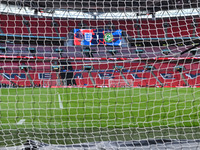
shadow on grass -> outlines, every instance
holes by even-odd
[[[28,139],[37,140],[49,144],[67,145],[68,144],[81,143],[107,141],[130,141],[134,140],[155,139],[175,139],[180,140],[187,139],[185,140],[192,139],[200,139],[200,127],[176,127],[178,128],[170,127],[153,127],[151,128],[81,128],[59,129],[8,129],[0,130],[0,142],[1,140],[0,146],[14,146],[21,145]]]

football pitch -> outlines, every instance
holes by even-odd
[[[0,89],[0,146],[19,144],[24,140],[33,138],[41,141],[56,144],[65,144],[85,142],[89,141],[116,140],[129,140],[155,137],[159,138],[163,137],[168,138],[179,138],[183,139],[194,138],[200,138],[199,133],[200,132],[199,128],[200,122],[199,118],[200,96],[200,88],[56,88],[14,88],[12,89]]]

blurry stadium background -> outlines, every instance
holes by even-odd
[[[184,148],[199,149],[199,128],[200,122],[199,117],[200,77],[199,64],[200,54],[199,50],[200,22],[200,2],[196,0],[116,0],[109,1],[105,0],[78,0],[74,1],[62,0],[0,0],[0,125],[0,147],[21,149],[27,147],[40,148],[44,147],[56,149],[52,144],[60,148],[88,149],[93,148],[99,149],[103,148],[124,149],[142,148],[153,149]]]

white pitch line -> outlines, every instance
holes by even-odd
[[[58,94],[59,104],[60,108],[63,109],[63,105],[60,97],[60,94]]]
[[[21,119],[18,123],[17,121],[17,125],[22,125],[25,121],[25,119]]]

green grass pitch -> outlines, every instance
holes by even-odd
[[[196,88],[64,88],[57,89],[45,88],[18,88],[14,89],[0,89],[0,146],[8,144],[9,145],[20,144],[20,142],[27,138],[35,138],[49,143],[62,144],[91,141],[89,139],[103,140],[103,135],[107,135],[104,139],[113,139],[112,135],[118,134],[120,140],[128,139],[132,139],[132,134],[137,139],[141,138],[165,136],[163,133],[166,128],[166,138],[175,131],[189,128],[194,129],[200,125],[199,115],[200,99],[200,89]],[[186,132],[190,138],[194,138],[193,132],[199,132],[199,130],[193,131],[189,136],[189,131],[184,130],[179,132],[183,139]],[[132,132],[126,138],[123,134],[127,132]],[[81,141],[82,137],[88,136],[88,139]],[[138,137],[139,132],[144,133]],[[149,136],[145,132],[145,131],[149,131]],[[156,133],[157,130],[160,134]],[[163,129],[163,132],[159,131]],[[174,129],[171,131],[168,129]]]

